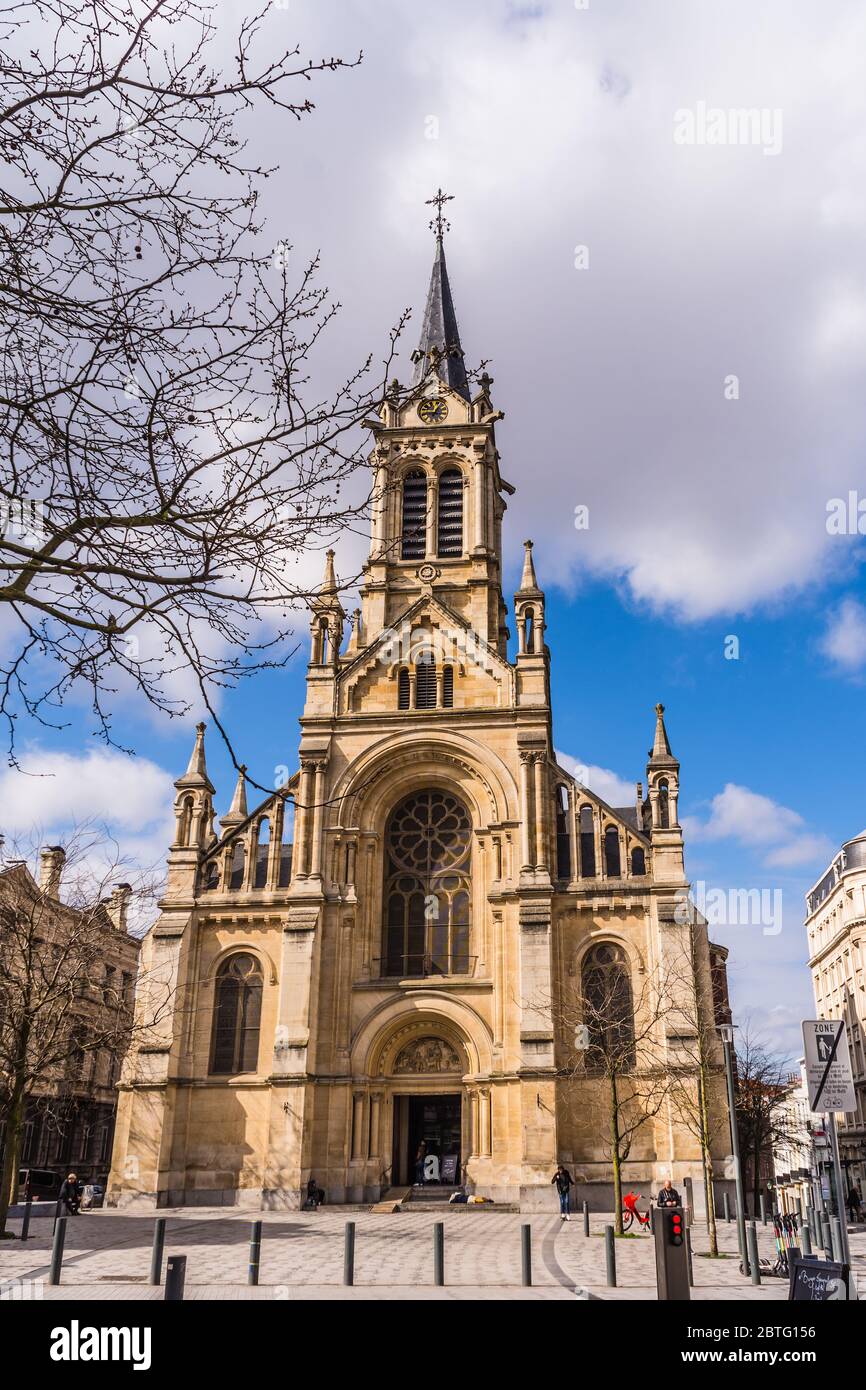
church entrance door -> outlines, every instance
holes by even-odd
[[[416,1165],[419,1148],[424,1145],[426,1181],[446,1185],[459,1185],[461,1178],[461,1099],[460,1093],[450,1094],[395,1095],[393,1171],[395,1183],[408,1185],[416,1182]]]

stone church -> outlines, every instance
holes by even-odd
[[[311,643],[297,772],[250,813],[242,769],[230,808],[213,831],[214,797],[200,724],[189,767],[176,783],[176,829],[160,916],[144,942],[140,1007],[160,1020],[125,1065],[108,1202],[297,1208],[312,1175],[332,1202],[370,1202],[412,1188],[419,1150],[434,1179],[525,1208],[556,1206],[550,1177],[561,1160],[597,1208],[612,1205],[607,1081],[591,1064],[601,1022],[581,1026],[581,1001],[606,988],[618,1014],[612,1029],[638,1036],[634,1067],[651,1039],[654,1069],[683,1068],[683,1039],[707,1038],[712,1141],[719,1158],[730,1148],[714,1023],[725,1006],[724,949],[710,944],[703,921],[678,910],[687,893],[678,802],[679,770],[658,705],[651,753],[632,805],[612,807],[558,765],[554,750],[545,601],[529,540],[513,605],[514,651],[502,583],[502,521],[514,487],[502,474],[490,377],[467,377],[445,260],[440,207],[432,273],[411,392],[394,390],[371,425],[375,507],[358,609],[347,624],[330,553],[311,615]],[[667,1095],[636,1132],[623,1176],[635,1188],[702,1175],[700,1143]],[[677,961],[679,985],[697,1004],[643,1018],[655,978]]]

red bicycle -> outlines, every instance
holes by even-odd
[[[638,1208],[637,1204],[642,1195],[629,1192],[623,1197],[623,1232],[629,1231],[636,1218],[640,1228],[649,1230],[650,1224],[650,1216],[641,1212]]]

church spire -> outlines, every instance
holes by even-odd
[[[535,572],[533,556],[533,543],[530,539],[524,542],[525,555],[521,581],[518,593],[522,595],[530,594],[537,595],[541,593]]]
[[[220,825],[225,829],[240,824],[247,819],[248,813],[245,782],[247,769],[245,765],[240,765],[237,782],[232,802],[228,813],[220,819]]]
[[[468,401],[470,393],[445,259],[443,237],[450,224],[442,217],[442,206],[453,195],[444,195],[440,188],[433,199],[427,200],[437,206],[437,216],[429,223],[435,233],[436,249],[419,345],[413,356],[414,363],[413,386],[420,386],[432,366],[441,380]]]
[[[176,788],[207,787],[212,793],[214,789],[210,782],[207,771],[205,757],[204,737],[206,726],[204,722],[199,722],[196,727],[196,738],[190,760],[185,774],[174,783]]]
[[[653,747],[650,753],[649,767],[665,765],[669,766],[674,765],[679,766],[673,756],[664,720],[664,704],[658,703],[655,708],[656,716],[656,724]]]

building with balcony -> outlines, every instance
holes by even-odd
[[[866,1061],[864,1057],[864,1032],[866,1028],[866,978],[864,974],[864,943],[866,939],[866,831],[845,843],[806,898],[806,928],[817,1019],[844,1019],[857,1103],[856,1112],[836,1116],[844,1179],[866,1195]]]

